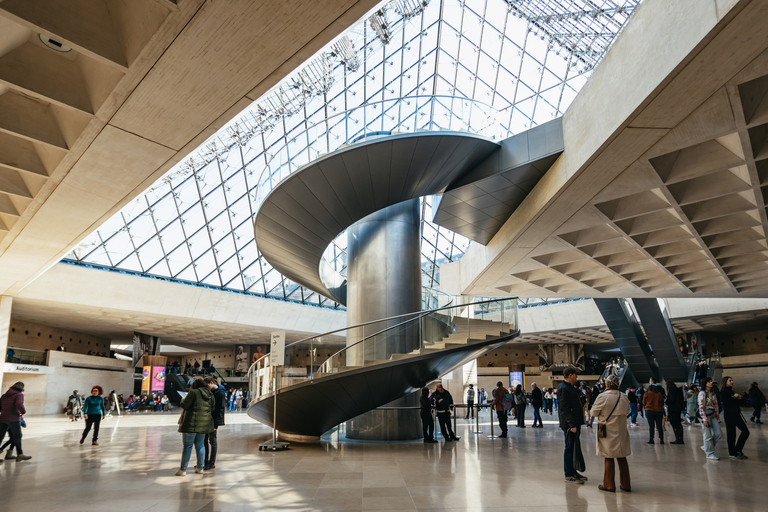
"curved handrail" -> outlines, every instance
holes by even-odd
[[[510,302],[514,304],[513,308],[515,311],[517,298],[513,297],[496,298],[486,298],[470,298],[480,300],[471,300],[467,302],[459,300],[459,304],[452,304],[430,309],[398,315],[345,327],[314,336],[307,337],[287,345],[284,349],[303,343],[310,342],[310,353],[312,353],[311,344],[312,340],[340,332],[364,327],[383,322],[389,322],[405,318],[403,321],[372,333],[327,357],[325,361],[320,365],[320,369],[328,369],[331,361],[341,353],[357,346],[383,333],[433,314],[455,308],[468,308],[472,306],[484,305],[505,302]],[[254,385],[253,377],[256,372],[267,368],[267,359],[271,354],[267,354],[253,363],[248,371],[248,378],[251,389],[251,397],[255,399],[263,394],[253,389]],[[503,310],[501,310],[502,315],[501,320],[502,324],[516,322],[516,314],[505,323],[503,317]],[[314,370],[308,376],[309,381],[315,379]],[[460,296],[456,299],[465,299],[470,297]]]

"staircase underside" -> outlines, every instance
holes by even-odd
[[[444,374],[494,349],[518,336],[521,332],[517,331],[493,339],[419,355],[328,375],[281,389],[277,395],[277,418],[276,427],[280,432],[309,436],[319,436],[339,424],[415,391]],[[250,404],[247,411],[249,416],[269,426],[273,426],[274,392]]]

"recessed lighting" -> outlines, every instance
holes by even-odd
[[[57,40],[49,37],[39,33],[40,40],[48,47],[56,51],[61,52],[67,52],[71,51],[71,48]]]

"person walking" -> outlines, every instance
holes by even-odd
[[[517,423],[517,428],[526,428],[525,421],[526,397],[521,384],[518,384],[515,389],[514,394],[515,407]]]
[[[205,455],[204,442],[205,434],[211,433],[214,429],[212,412],[215,401],[213,395],[202,378],[198,378],[192,384],[190,391],[180,404],[182,409],[178,431],[182,434],[183,448],[180,466],[175,476],[185,476],[193,445],[195,449],[197,461],[194,473],[203,474]]]
[[[557,389],[557,396],[559,424],[564,434],[565,443],[564,456],[564,463],[565,483],[583,484],[588,478],[578,473],[574,461],[577,450],[580,450],[580,429],[584,422],[582,395],[575,385],[578,380],[578,374],[574,368],[566,368],[563,372],[564,380]]]
[[[19,462],[28,460],[32,457],[23,454],[22,445],[22,430],[21,432],[22,417],[26,412],[23,393],[24,389],[24,383],[19,381],[12,385],[0,399],[0,440],[4,437],[6,432],[9,430],[13,443],[8,450],[9,455],[15,446],[16,454],[15,460]]]
[[[686,401],[684,397],[682,388],[678,387],[673,381],[667,381],[667,396],[665,401],[667,408],[668,419],[676,439],[669,444],[684,444],[683,436],[684,432],[682,426],[681,415],[686,406]]]
[[[654,444],[654,426],[658,432],[660,444],[664,444],[663,433],[664,433],[662,424],[664,409],[664,396],[658,390],[656,385],[651,385],[643,397],[643,402],[646,412],[646,416],[649,426],[649,439],[648,444]]]
[[[722,403],[722,407],[726,428],[726,436],[730,458],[739,460],[748,459],[743,453],[743,448],[750,434],[749,430],[743,417],[740,406],[741,395],[733,391],[734,380],[730,377],[726,376],[723,380],[720,396]],[[736,429],[739,429],[740,435],[736,441]]]
[[[618,461],[620,488],[626,492],[631,492],[630,476],[627,458],[631,453],[631,447],[629,434],[627,426],[627,417],[630,411],[630,403],[628,397],[619,391],[619,378],[612,375],[605,379],[605,390],[598,395],[590,411],[591,417],[596,417],[598,422],[598,428],[596,432],[596,445],[597,457],[605,457],[603,483],[597,487],[600,491],[615,492],[615,466]]]
[[[544,405],[544,397],[542,391],[538,387],[536,383],[532,383],[531,388],[532,388],[531,395],[531,402],[534,412],[534,417],[533,428],[543,428],[543,424],[541,416],[541,410]]]
[[[720,418],[718,401],[713,380],[709,377],[705,377],[701,379],[702,388],[698,396],[698,400],[699,414],[701,419],[703,439],[703,444],[702,448],[706,454],[706,458],[710,460],[721,460],[715,454],[715,448],[718,441],[722,435],[719,423]]]
[[[92,446],[99,446],[98,439],[101,418],[105,417],[106,411],[103,396],[103,388],[97,385],[92,387],[91,391],[91,395],[86,398],[83,407],[83,412],[86,423],[85,427],[81,436],[80,443],[82,445],[91,429],[93,428]]]
[[[420,414],[421,418],[424,443],[438,443],[434,438],[434,421],[432,411],[434,404],[432,397],[430,397],[430,388],[424,387],[421,392],[420,403]]]
[[[452,430],[450,421],[451,415],[451,410],[453,407],[453,400],[451,395],[448,391],[444,389],[441,383],[438,383],[436,389],[433,395],[437,417],[443,437],[446,442],[454,441],[458,441],[459,439]]]
[[[762,410],[765,403],[765,396],[759,388],[757,382],[752,382],[749,391],[749,402],[753,409],[753,413],[750,419],[753,423],[762,424],[760,419]]]
[[[469,388],[468,388],[466,397],[467,405],[467,410],[465,418],[470,418],[474,419],[474,407],[475,391],[473,387],[473,384],[469,384]]]
[[[508,418],[507,413],[504,407],[504,400],[507,393],[507,389],[503,385],[501,381],[497,381],[497,387],[494,391],[492,405],[495,409],[501,433],[498,437],[503,438],[507,438],[508,430],[507,424]]]

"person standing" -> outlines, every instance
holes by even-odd
[[[592,402],[590,389],[587,385],[585,381],[582,381],[580,385],[580,390],[582,394],[583,413],[582,413],[585,418],[585,424],[591,428],[591,423],[588,423],[589,417],[589,406]]]
[[[749,391],[749,402],[753,409],[753,413],[750,419],[753,423],[762,424],[760,419],[762,410],[765,403],[765,396],[759,388],[757,382],[752,382]]]
[[[704,377],[701,381],[702,389],[699,393],[698,398],[699,415],[701,419],[703,439],[703,444],[702,448],[706,454],[706,458],[710,460],[721,460],[715,454],[715,448],[718,441],[722,435],[719,423],[720,418],[719,413],[719,406],[717,396],[714,392],[714,381],[709,377]]]
[[[497,437],[506,438],[508,433],[507,423],[508,419],[507,413],[504,407],[504,399],[507,393],[507,389],[503,385],[501,381],[497,381],[497,387],[494,391],[492,405],[495,409],[501,432],[501,435]]]
[[[697,405],[698,393],[698,389],[695,384],[691,384],[686,393],[686,405],[688,420],[689,425],[699,422],[697,415],[698,403]]]
[[[596,417],[598,421],[598,428],[596,432],[596,440],[597,456],[605,458],[603,483],[597,487],[600,491],[615,492],[615,458],[618,463],[620,476],[620,488],[626,492],[631,492],[630,474],[626,457],[631,454],[631,447],[629,434],[627,426],[627,417],[630,411],[630,404],[627,396],[619,392],[619,378],[612,375],[605,379],[606,389],[598,395],[590,411],[591,417]],[[605,436],[601,437],[600,433],[604,424]]]
[[[627,396],[630,408],[631,422],[632,426],[636,425],[636,421],[638,413],[638,407],[637,403],[638,399],[636,394],[636,390],[635,386],[629,386],[626,397]]]
[[[437,416],[441,432],[446,442],[454,441],[458,441],[459,439],[452,430],[450,422],[451,409],[453,408],[453,400],[451,395],[448,391],[444,389],[441,383],[438,383],[433,397]]]
[[[662,423],[664,410],[664,396],[658,390],[656,385],[650,385],[648,390],[643,397],[643,402],[646,412],[646,416],[649,426],[649,439],[648,444],[654,444],[654,426],[658,431],[660,444],[664,444],[663,434],[664,434]]]
[[[8,452],[10,454],[15,446],[17,455],[15,459],[18,462],[29,460],[31,456],[23,455],[22,444],[21,418],[26,412],[23,393],[24,389],[24,382],[16,382],[0,398],[0,440],[4,437],[6,431],[10,431],[11,437],[13,443]]]
[[[644,396],[646,391],[642,385],[636,391],[638,402],[638,412],[641,417],[645,418],[645,412],[644,414],[645,407],[643,402]]]
[[[193,382],[190,391],[180,404],[182,409],[178,431],[182,433],[183,447],[180,467],[175,476],[185,476],[193,445],[195,449],[197,462],[194,472],[200,474],[204,472],[204,462],[205,456],[204,441],[205,435],[213,431],[213,420],[212,411],[214,407],[214,398],[203,379],[199,378]]]
[[[676,439],[669,444],[684,444],[683,434],[684,434],[681,421],[681,415],[686,406],[686,401],[683,394],[682,388],[678,387],[673,381],[667,381],[667,396],[665,401],[670,424]]]
[[[480,388],[478,395],[477,409],[478,415],[482,409],[487,403],[488,396],[484,388]]]
[[[515,409],[515,413],[517,421],[517,428],[526,428],[525,422],[526,396],[521,384],[518,384],[515,389],[514,393]]]
[[[85,428],[81,436],[80,443],[82,445],[93,426],[92,446],[99,446],[98,437],[101,419],[105,416],[106,412],[103,396],[103,388],[97,385],[92,387],[91,391],[91,395],[86,398],[83,407],[83,412],[86,423]]]
[[[750,433],[742,414],[741,415],[740,403],[741,395],[733,391],[734,380],[727,376],[723,378],[723,382],[720,394],[726,427],[726,433],[729,455],[731,459],[743,460],[748,458],[743,453],[743,448]],[[740,435],[737,442],[736,437],[736,429],[739,429]]]
[[[534,417],[533,428],[543,428],[543,423],[541,417],[541,409],[544,405],[544,399],[542,391],[538,388],[536,383],[532,383],[531,399],[531,403],[534,411]]]
[[[420,403],[420,413],[422,424],[423,435],[424,443],[438,443],[434,438],[434,420],[432,414],[432,410],[434,406],[433,400],[430,396],[430,388],[424,387],[421,392]]]
[[[68,397],[67,408],[71,421],[77,421],[82,413],[82,407],[83,403],[81,398],[78,392],[78,390],[74,390],[72,394]]]
[[[564,458],[564,467],[565,479],[566,483],[582,484],[588,479],[584,476],[578,473],[574,461],[575,452],[580,443],[579,439],[581,426],[584,422],[582,395],[575,385],[578,380],[578,374],[574,368],[566,368],[563,372],[564,380],[558,388],[557,394],[559,425],[564,434],[565,441]]]
[[[545,388],[544,396],[545,410],[550,416],[553,412],[553,395],[552,388]]]
[[[467,404],[467,412],[465,418],[470,418],[474,419],[474,407],[475,391],[473,387],[473,384],[469,384],[469,387],[467,391],[467,398],[466,396]]]
[[[204,469],[209,470],[215,469],[215,463],[217,452],[217,429],[225,424],[226,394],[225,388],[218,383],[215,378],[209,376],[204,379],[214,398],[214,403],[212,411],[213,427],[213,431],[209,433],[205,434],[204,445],[205,446]]]

